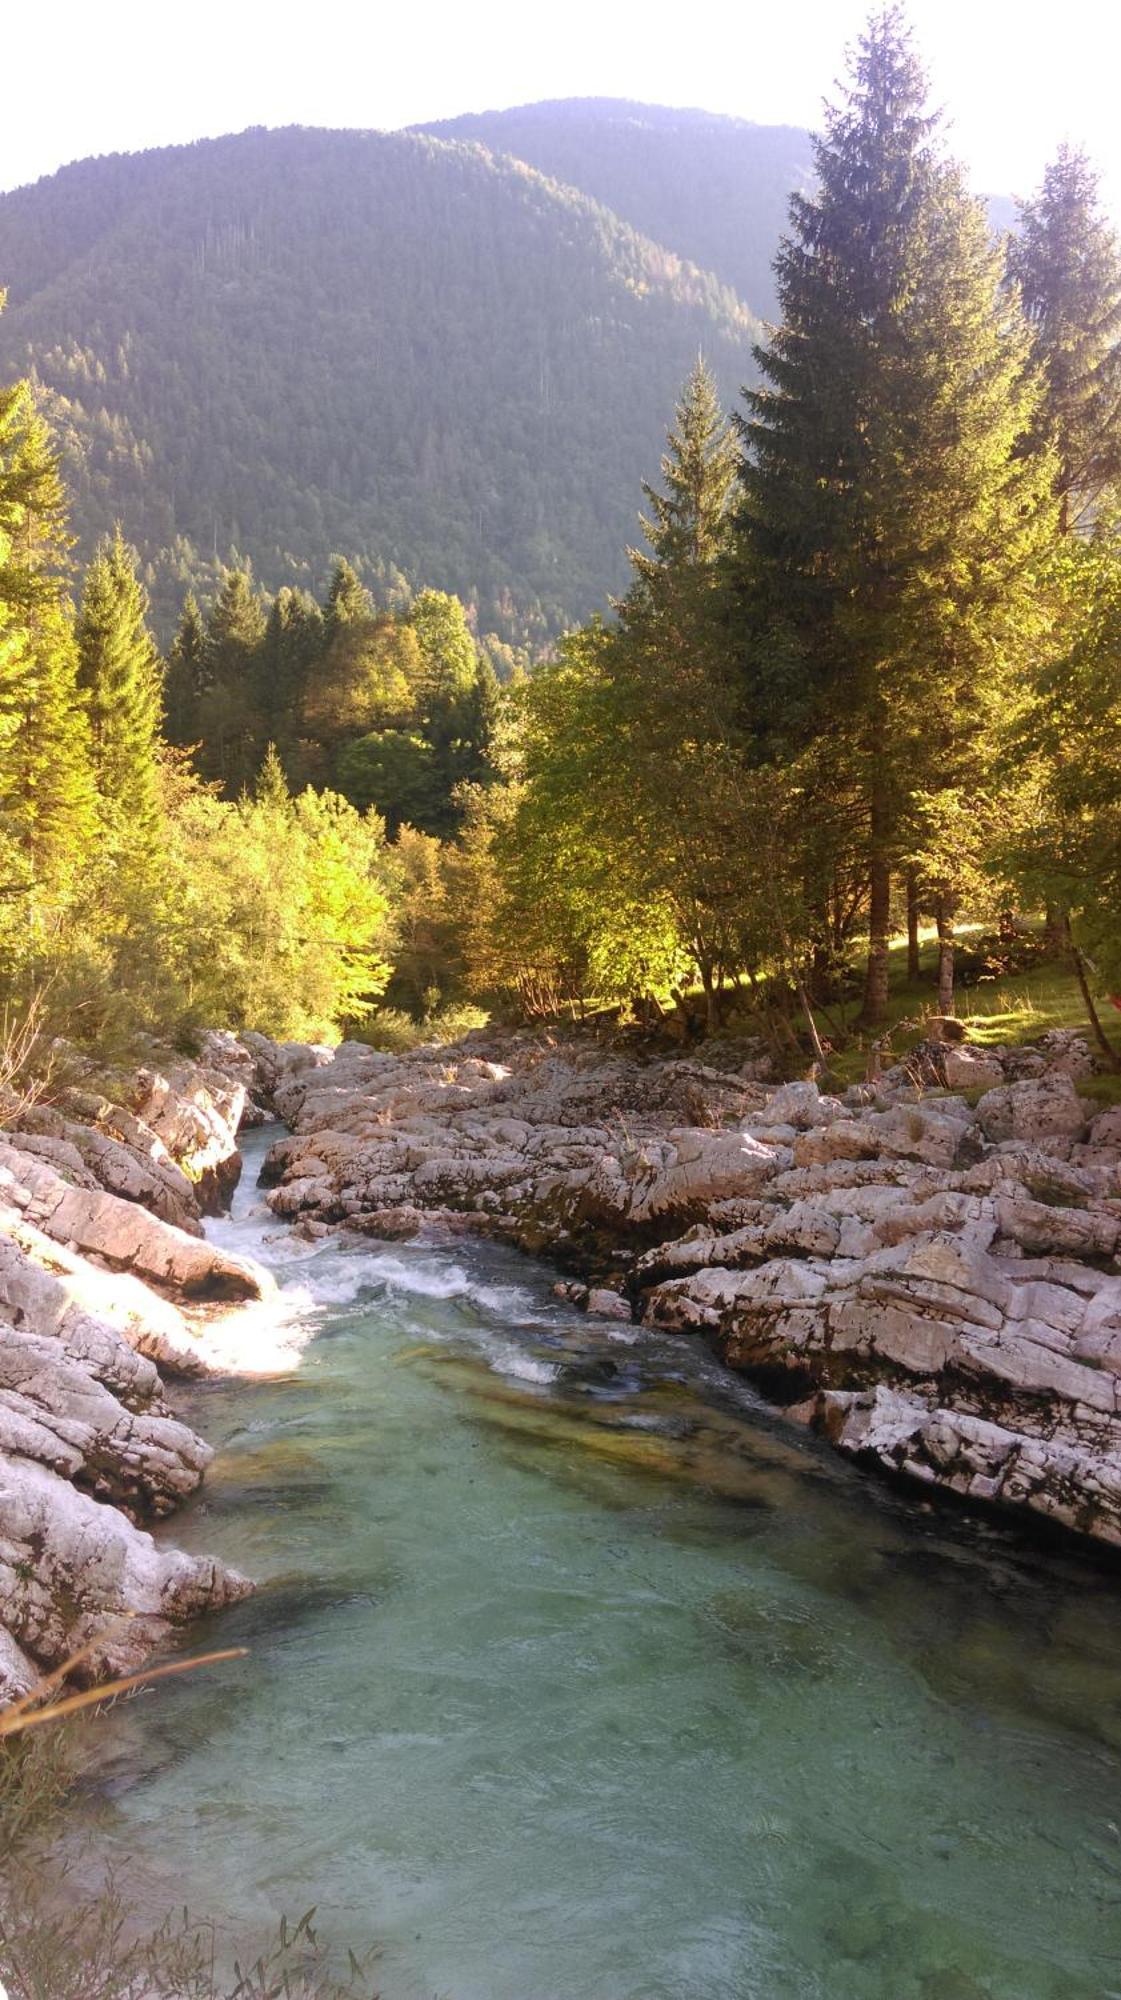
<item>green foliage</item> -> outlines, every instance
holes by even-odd
[[[165,636],[186,587],[209,596],[218,564],[238,568],[246,556],[271,590],[288,581],[313,588],[339,550],[356,552],[355,570],[389,604],[402,581],[438,580],[475,609],[479,629],[535,651],[619,585],[636,484],[691,356],[703,344],[730,398],[744,375],[756,322],[725,284],[640,234],[589,198],[484,148],[411,135],[287,129],[78,164],[32,188],[0,196],[0,270],[13,288],[13,308],[0,334],[0,380],[35,366],[66,444],[76,519],[86,554],[117,518],[140,552]]]
[[[347,797],[364,809],[375,805],[382,811],[392,834],[405,822],[424,827],[445,817],[446,793],[437,759],[431,745],[418,733],[393,729],[373,732],[346,745],[339,753],[336,766],[340,783]]]
[[[776,262],[783,323],[756,356],[765,381],[748,395],[739,554],[734,574],[751,718],[762,739],[795,750],[826,737],[841,745],[870,889],[871,929],[864,1014],[873,1022],[885,1009],[891,875],[905,847],[916,793],[971,785],[977,752],[1009,685],[1041,633],[1040,574],[1053,528],[1046,499],[1054,470],[1045,452],[1019,449],[1033,422],[1036,392],[1027,369],[1029,339],[1016,300],[1008,295],[983,211],[939,149],[922,76],[897,8],[875,16],[856,54],[850,88],[816,143],[817,190],[791,200],[791,233]]]
[[[385,955],[389,912],[384,827],[374,815],[361,815],[338,795],[306,790],[293,800],[279,787],[277,765],[269,764],[256,793],[229,805],[187,780],[181,780],[165,848],[160,900],[134,913],[117,957],[127,956],[134,991],[142,961],[158,965],[168,998],[145,995],[144,1017],[166,1022],[170,1010],[181,1020],[260,1028],[266,1033],[320,1039],[344,1022],[362,1018],[384,987],[389,970]]]
[[[1041,663],[1008,731],[1007,762],[1017,770],[1025,801],[1022,816],[998,853],[998,863],[1014,876],[1023,895],[1068,913],[1077,940],[1085,947],[1098,978],[1108,992],[1121,992],[1121,944],[1115,916],[1121,904],[1121,687],[1116,666],[1121,655],[1121,544],[1105,525],[1090,541],[1069,537],[1057,563],[1058,581],[1067,610],[1061,647]]]
[[[147,595],[136,576],[134,553],[125,546],[118,527],[113,539],[99,548],[87,572],[76,630],[79,661],[79,684],[85,696],[92,741],[94,773],[103,808],[114,821],[126,825],[130,842],[150,840],[155,833],[159,811],[159,749],[161,714],[161,679],[155,645],[146,625]]]
[[[56,457],[25,382],[0,392],[0,942],[12,956],[48,925],[75,887],[94,832],[94,798],[87,713],[77,683],[77,659],[62,578],[68,546],[64,498]]]
[[[1064,145],[1047,169],[1038,196],[1021,206],[1019,230],[1008,239],[1008,269],[1020,292],[1032,335],[1032,359],[1042,378],[1043,393],[1033,428],[1032,443],[1051,447],[1056,461],[1055,489],[1061,503],[1063,527],[1072,526],[1093,510],[1121,474],[1121,261],[1116,237],[1101,212],[1097,179],[1083,153]]]

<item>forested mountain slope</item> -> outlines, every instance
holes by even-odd
[[[585,613],[621,582],[622,549],[633,538],[640,480],[656,469],[667,413],[698,349],[704,350],[729,405],[750,369],[754,320],[730,289],[639,234],[587,197],[480,147],[425,136],[287,129],[79,163],[0,200],[0,279],[10,298],[0,324],[0,380],[34,368],[67,441],[70,482],[83,546],[118,518],[141,552],[164,626],[187,581],[203,584],[233,549],[251,557],[263,582],[321,581],[332,552],[354,553],[369,581],[435,583],[477,603],[481,628],[535,641]]]
[[[773,258],[787,225],[789,194],[811,187],[814,173],[811,134],[800,127],[762,124],[694,109],[678,109],[613,99],[565,99],[459,117],[417,128],[441,138],[476,142],[518,158],[610,208],[633,227],[714,274],[735,290],[753,312],[767,320],[775,314]],[[985,197],[994,231],[1002,232],[1014,226],[1017,207],[1006,195]]]
[[[758,124],[697,110],[671,108],[610,99],[556,100],[460,117],[421,128],[440,138],[475,141],[519,158],[611,208],[630,225],[715,274],[764,318],[773,315],[775,300],[772,262],[786,222],[789,193],[810,183],[813,171],[811,137],[800,127]]]

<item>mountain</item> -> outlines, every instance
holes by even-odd
[[[699,349],[708,357],[729,409],[753,371],[751,344],[774,307],[771,267],[791,188],[808,184],[813,153],[804,131],[610,100],[573,100],[487,113],[400,133],[264,129],[188,146],[83,161],[0,199],[0,282],[10,297],[0,321],[0,382],[33,369],[64,441],[81,556],[117,518],[140,550],[165,634],[188,583],[207,593],[225,560],[248,555],[262,583],[322,585],[332,555],[345,552],[388,602],[410,585],[453,589],[475,607],[480,630],[534,646],[601,604],[623,585],[645,478],[655,475],[676,395]]]
[[[635,537],[641,480],[654,474],[675,396],[699,348],[705,350],[730,405],[749,369],[755,320],[728,287],[642,235],[587,196],[483,147],[429,136],[287,129],[83,162],[0,199],[0,278],[10,297],[0,321],[0,381],[34,368],[65,438],[82,548],[117,517],[142,553],[164,622],[187,580],[203,583],[232,549],[250,555],[263,582],[322,581],[332,552],[355,553],[371,581],[409,580],[454,589],[477,604],[480,626],[533,642],[587,612],[622,581],[623,549]]]
[[[520,158],[555,180],[584,191],[642,233],[720,277],[762,318],[772,318],[776,307],[771,263],[786,224],[789,195],[813,181],[812,141],[808,132],[797,127],[763,125],[697,110],[678,110],[608,98],[546,101],[508,110],[472,114],[416,128],[441,139],[479,142],[494,151]]]

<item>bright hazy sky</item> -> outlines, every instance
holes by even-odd
[[[2,29],[6,104],[0,131],[0,189],[22,184],[86,154],[138,149],[262,125],[306,124],[384,128],[548,97],[603,95],[706,108],[763,122],[815,124],[848,42],[867,16],[866,0],[676,0],[537,0],[229,0],[39,0],[11,0]],[[1121,0],[911,0],[910,10],[938,97],[952,115],[952,141],[979,190],[1028,193],[1060,139],[1084,143],[1101,169],[1110,206],[1121,220]]]

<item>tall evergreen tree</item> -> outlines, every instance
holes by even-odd
[[[735,750],[736,724],[720,611],[738,462],[735,436],[706,365],[699,358],[682,391],[661,463],[661,486],[643,483],[649,512],[642,522],[648,548],[628,551],[635,579],[619,607],[619,624],[604,648],[608,707],[623,784],[616,791],[619,816],[614,840],[632,843],[635,886],[645,871],[650,902],[673,910],[681,944],[691,953],[704,987],[710,1025],[717,1024],[720,980],[738,956],[748,898],[742,846],[746,836]]]
[[[103,804],[132,840],[153,835],[159,818],[159,747],[162,704],[158,655],[146,622],[148,597],[136,574],[134,552],[125,544],[118,525],[112,539],[100,545],[87,571],[77,625],[80,682],[88,705],[96,777]]]
[[[1015,451],[1035,417],[1022,315],[1002,288],[1001,254],[990,242],[985,215],[939,148],[921,71],[899,8],[875,15],[854,56],[851,86],[815,144],[817,189],[790,202],[791,229],[775,264],[783,319],[770,344],[756,351],[764,385],[747,397],[737,580],[752,703],[760,726],[772,736],[840,742],[860,806],[871,928],[863,1019],[878,1023],[886,1013],[892,879],[914,793],[952,771],[957,747],[983,730],[1038,615],[1035,572],[1048,531],[1049,460]]]
[[[205,746],[199,761],[206,775],[221,780],[227,792],[237,793],[251,783],[256,765],[260,731],[256,700],[259,677],[259,655],[266,628],[265,613],[247,567],[227,571],[207,622],[204,668],[206,691],[200,703],[200,731]]]
[[[699,358],[687,380],[661,463],[662,489],[645,482],[642,487],[652,515],[641,522],[649,548],[627,552],[642,592],[640,599],[657,603],[692,577],[711,581],[714,565],[725,549],[738,460],[734,433],[720,405],[716,384],[703,359]]]
[[[1042,376],[1043,392],[1030,442],[1050,446],[1055,454],[1055,482],[1063,531],[1075,525],[1121,477],[1121,251],[1100,207],[1097,178],[1084,154],[1064,145],[1047,169],[1038,195],[1021,205],[1020,230],[1008,239],[1008,270],[1019,289],[1032,336],[1032,360]]]
[[[329,585],[323,614],[328,638],[332,636],[339,626],[359,620],[370,618],[373,614],[373,604],[369,593],[361,583],[353,567],[347,559],[339,558],[334,567]]]
[[[258,699],[260,727],[283,752],[288,751],[298,734],[303,703],[316,663],[322,658],[325,644],[325,620],[315,599],[306,591],[284,587],[278,593],[270,609],[259,656]]]
[[[27,382],[0,392],[0,833],[19,860],[28,894],[38,885],[55,891],[76,877],[88,856],[94,820],[87,717],[77,685],[77,668],[65,588],[65,564],[69,544],[65,526],[65,501],[55,450],[35,410]]]
[[[501,691],[493,666],[485,655],[480,654],[472,687],[464,705],[463,734],[463,782],[484,783],[492,782],[497,775],[492,756],[496,744],[501,708]]]
[[[169,741],[179,745],[194,745],[199,735],[199,706],[207,686],[206,630],[197,601],[192,591],[184,599],[178,627],[168,652],[164,685],[165,727]]]

